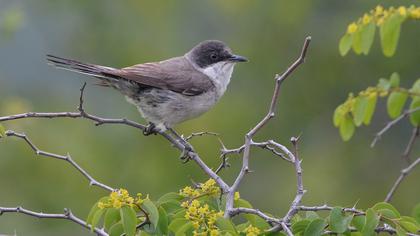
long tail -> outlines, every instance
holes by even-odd
[[[100,79],[104,79],[108,81],[117,81],[118,77],[114,75],[110,74],[111,71],[118,70],[114,68],[97,65],[85,63],[80,62],[75,60],[67,59],[51,55],[47,55],[47,58],[48,64],[52,65],[58,68],[67,70],[72,71],[83,74],[93,76]]]

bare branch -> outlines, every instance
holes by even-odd
[[[272,224],[279,224],[281,221],[281,219],[279,219],[269,216],[261,211],[257,209],[256,209],[240,207],[238,208],[233,208],[231,211],[231,215],[232,217],[240,214],[253,214],[258,216],[265,220],[267,223]]]
[[[409,155],[411,155],[410,154],[416,139],[419,136],[420,132],[420,127],[417,127],[413,128],[411,137],[410,138],[405,150],[402,156],[402,157],[409,165],[411,162]]]
[[[295,208],[299,211],[330,211],[334,208],[332,207],[327,205],[324,205],[320,206],[298,206]],[[355,209],[357,208],[351,207],[353,208],[343,208],[344,213],[345,212],[348,212],[362,215],[366,214],[362,211]]]
[[[293,234],[289,228],[286,224],[285,222],[282,222],[280,223],[283,229],[286,233],[288,236],[293,236]]]
[[[293,72],[297,69],[299,65],[305,61],[306,53],[310,43],[312,37],[306,37],[304,44],[301,51],[300,55],[297,60],[293,63],[287,69],[283,74],[275,76],[275,82],[276,82],[273,94],[268,112],[264,118],[253,128],[245,135],[245,143],[242,160],[242,167],[236,179],[230,189],[227,195],[225,217],[230,217],[230,211],[233,207],[234,198],[234,194],[237,190],[245,174],[249,172],[249,165],[250,149],[253,143],[252,138],[261,128],[267,124],[267,122],[275,116],[276,109],[280,92],[280,88],[283,81]]]
[[[19,213],[38,218],[62,219],[68,220],[80,225],[87,229],[91,229],[91,226],[81,219],[77,217],[68,209],[64,209],[64,213],[62,214],[56,214],[37,212],[32,211],[19,206],[17,207],[8,208],[6,207],[0,207],[0,216],[4,213]],[[97,235],[104,236],[108,236],[108,235],[103,229],[95,228],[93,230]]]
[[[191,133],[189,136],[185,137],[185,141],[188,141],[195,137],[204,136],[204,135],[219,136],[219,134],[214,132],[204,131],[203,132]]]
[[[385,132],[386,132],[392,127],[400,121],[409,115],[415,112],[420,111],[420,107],[418,107],[413,109],[404,111],[400,116],[393,120],[387,123],[384,128],[377,133],[376,134],[374,139],[371,144],[371,147],[374,147],[377,142],[382,136]]]
[[[114,189],[96,180],[82,168],[73,160],[69,154],[65,155],[61,155],[43,151],[37,148],[37,146],[33,144],[33,142],[24,134],[14,132],[14,131],[9,130],[7,131],[6,132],[6,136],[12,136],[20,138],[24,140],[31,148],[36,154],[37,155],[53,158],[65,161],[69,163],[75,168],[84,176],[89,180],[89,184],[91,185],[100,187],[108,191],[114,191]]]
[[[397,179],[389,192],[386,197],[384,201],[386,202],[390,202],[395,192],[401,183],[408,174],[420,163],[420,157],[419,157],[411,164],[406,168],[402,170],[400,175]]]
[[[292,137],[291,140],[292,143],[294,148],[294,158],[293,158],[296,175],[297,183],[297,188],[296,195],[294,199],[291,204],[290,208],[285,217],[283,218],[286,223],[290,222],[290,221],[294,215],[298,212],[297,207],[300,203],[306,191],[304,190],[303,183],[302,175],[301,162],[299,159],[298,152],[298,146],[299,136],[298,138]]]

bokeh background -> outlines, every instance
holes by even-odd
[[[350,91],[356,92],[376,83],[379,77],[387,77],[394,71],[401,73],[402,85],[409,87],[419,75],[419,27],[414,21],[404,24],[397,53],[393,58],[385,58],[380,51],[378,37],[369,56],[356,56],[352,53],[343,58],[338,55],[338,41],[349,23],[381,2],[377,1],[275,1],[232,1],[218,0],[192,1],[118,1],[107,0],[81,1],[39,1],[0,0],[0,116],[29,111],[72,111],[76,109],[80,88],[84,81],[88,81],[85,103],[88,112],[106,117],[124,117],[143,122],[136,110],[116,91],[95,86],[90,78],[50,67],[46,65],[45,54],[49,53],[93,63],[119,67],[181,55],[197,43],[206,39],[219,39],[228,43],[235,52],[248,57],[251,62],[237,66],[229,89],[223,98],[212,110],[201,117],[178,126],[176,130],[185,134],[201,131],[219,132],[226,146],[234,149],[243,143],[243,136],[266,112],[273,89],[273,75],[282,71],[297,57],[305,36],[311,35],[313,39],[306,63],[283,84],[277,116],[258,136],[256,140],[274,139],[288,145],[290,136],[302,134],[300,150],[303,163],[305,187],[308,191],[302,202],[307,205],[328,203],[332,205],[368,207],[383,199],[404,165],[400,158],[411,131],[408,121],[400,124],[385,135],[375,148],[368,147],[374,135],[388,120],[382,101],[370,127],[359,128],[350,142],[341,141],[337,129],[332,126],[332,115],[336,106],[345,100]],[[89,121],[68,119],[40,120],[31,119],[3,123],[6,128],[25,133],[43,150],[64,154],[69,152],[75,160],[98,180],[114,187],[123,187],[134,193],[138,192],[147,193],[154,199],[169,191],[176,191],[193,181],[202,181],[206,178],[194,163],[182,164],[178,158],[179,153],[160,136],[144,137],[138,130],[122,126],[107,125],[96,127]],[[14,138],[0,139],[0,206],[23,206],[37,211],[62,212],[63,207],[70,208],[77,215],[85,218],[91,205],[107,192],[89,185],[85,178],[65,162],[37,157],[23,141]],[[265,151],[256,149],[252,151],[251,168],[254,172],[245,178],[240,188],[241,196],[252,202],[255,207],[279,215],[286,212],[295,193],[295,176],[291,165],[274,157]],[[41,220],[17,214],[5,214],[0,217],[0,234],[15,235],[91,235],[88,231],[70,222],[59,220]],[[420,198],[420,171],[416,169],[402,185],[392,202],[406,215]],[[215,137],[196,138],[193,143],[205,161],[212,167],[216,167],[220,161],[218,157],[219,143]],[[221,174],[230,182],[239,171],[240,158],[231,157],[232,167]],[[389,1],[384,4],[409,5],[417,1]],[[414,158],[420,153],[418,142],[413,151]]]

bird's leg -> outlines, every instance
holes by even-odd
[[[182,163],[187,163],[190,159],[189,155],[188,157],[188,152],[194,151],[192,146],[181,136],[174,130],[172,128],[168,128],[168,129],[178,140],[184,147],[181,154],[180,159],[184,162]]]
[[[143,134],[146,136],[153,134],[157,135],[156,134],[159,132],[156,129],[156,127],[154,123],[150,122],[149,121],[149,125],[145,128],[147,129],[143,130]]]

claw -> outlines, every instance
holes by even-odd
[[[150,122],[148,126],[147,126],[145,130],[143,130],[143,134],[146,136],[148,136],[152,134],[156,134],[155,135],[158,133],[156,129],[154,128],[156,128],[155,124],[154,124]]]

